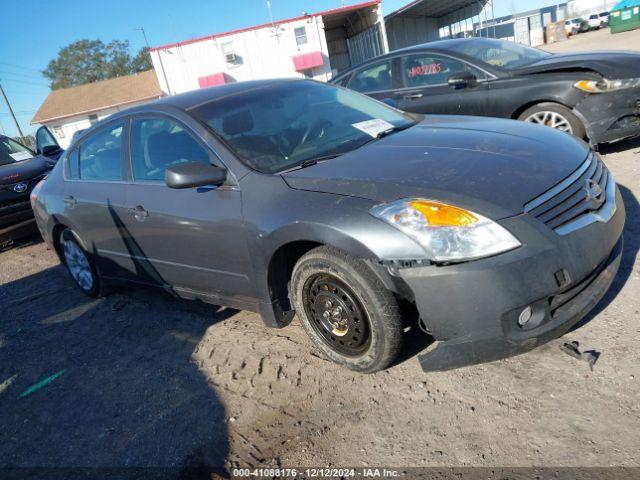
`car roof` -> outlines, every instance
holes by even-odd
[[[306,78],[287,78],[283,79],[273,79],[246,81],[235,82],[219,86],[211,87],[169,96],[156,100],[124,109],[109,116],[84,130],[75,132],[68,149],[72,148],[75,144],[110,122],[137,113],[158,110],[162,111],[165,107],[187,110],[218,100],[231,95],[271,86],[291,84],[297,82],[314,81]]]
[[[156,105],[168,105],[180,108],[186,110],[235,94],[271,86],[291,84],[295,82],[310,81],[306,79],[296,78],[287,78],[283,79],[276,79],[258,80],[235,82],[213,87],[201,89],[175,95],[164,97],[156,101],[145,104],[145,107]]]

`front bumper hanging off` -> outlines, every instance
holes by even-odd
[[[501,320],[503,331],[501,336],[480,339],[466,338],[440,342],[434,350],[417,356],[423,371],[441,371],[479,363],[492,361],[526,352],[564,334],[588,314],[603,297],[613,282],[621,261],[623,241],[621,238],[608,258],[589,276],[565,292],[545,298],[533,303],[540,311],[543,316],[539,322],[539,326],[530,330],[521,330],[517,325],[517,315],[521,309],[506,313]]]
[[[424,371],[446,370],[499,359],[527,351],[563,334],[587,315],[609,289],[619,267],[622,255],[625,210],[620,193],[616,188],[617,211],[606,221],[598,221],[561,236],[528,213],[499,221],[521,241],[522,246],[509,252],[480,260],[445,266],[430,265],[401,268],[394,272],[410,298],[414,301],[423,323],[437,342],[435,348],[420,354],[418,358]]]

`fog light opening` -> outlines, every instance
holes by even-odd
[[[518,318],[518,324],[520,327],[524,327],[531,319],[533,315],[533,310],[531,306],[528,306],[522,310]]]

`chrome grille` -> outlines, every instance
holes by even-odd
[[[567,178],[549,190],[525,205],[525,211],[541,221],[560,234],[565,234],[595,221],[607,221],[615,211],[615,184],[609,172],[598,155],[592,151],[583,164]]]

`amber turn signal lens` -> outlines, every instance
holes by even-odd
[[[584,80],[577,82],[574,86],[577,88],[586,92],[592,93],[596,93],[600,91],[597,85],[597,82],[593,81],[585,80]]]
[[[457,227],[470,225],[475,223],[479,220],[473,214],[463,209],[437,202],[429,201],[417,200],[409,203],[411,207],[422,214],[427,220],[430,226]]]

